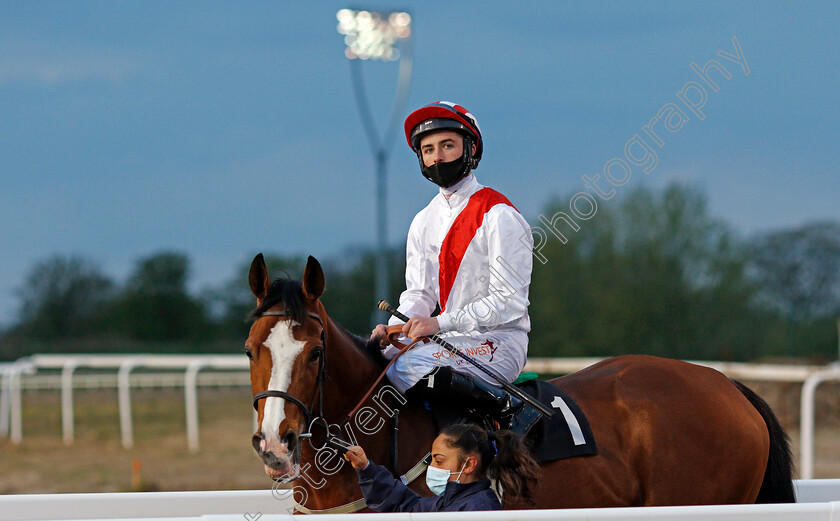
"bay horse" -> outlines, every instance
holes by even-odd
[[[753,392],[715,370],[685,362],[642,355],[630,355],[607,359],[577,373],[550,380],[567,394],[587,413],[599,454],[543,463],[532,506],[505,500],[505,508],[568,508],[794,502],[789,439],[767,404]],[[348,422],[345,418],[380,375],[383,363],[378,345],[348,332],[329,316],[320,299],[326,285],[319,261],[309,256],[302,280],[279,279],[272,282],[261,253],[252,262],[248,284],[258,303],[246,347],[259,426],[251,441],[270,478],[291,482],[299,512],[353,512],[365,508],[355,471],[328,442],[339,433],[351,443],[363,446],[371,461],[391,467],[421,495],[432,495],[421,478],[424,459],[436,434],[434,420],[423,404],[408,402],[383,379],[375,388],[372,397]]]

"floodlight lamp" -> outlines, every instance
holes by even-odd
[[[400,54],[396,46],[399,41],[408,38],[411,33],[411,16],[405,12],[398,12],[380,13],[373,11],[342,9],[337,12],[336,16],[338,23],[337,29],[339,33],[345,36],[346,49],[345,54],[347,58],[352,59],[394,61],[399,59]]]

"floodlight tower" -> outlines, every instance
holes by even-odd
[[[337,12],[338,32],[345,36],[345,55],[350,61],[352,82],[356,101],[366,135],[376,162],[376,231],[378,251],[376,258],[374,291],[376,300],[389,298],[386,205],[386,173],[388,154],[406,102],[411,80],[413,58],[411,34],[411,16],[406,12],[391,12],[381,13],[373,11],[342,9]],[[399,68],[396,93],[387,129],[381,139],[376,129],[364,87],[361,66],[362,60],[399,61]],[[385,313],[376,309],[371,318],[372,325],[385,322]]]

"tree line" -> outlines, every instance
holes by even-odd
[[[533,356],[608,356],[633,352],[680,358],[742,361],[799,357],[821,362],[837,358],[837,318],[840,313],[840,222],[813,222],[791,229],[767,231],[750,237],[739,237],[728,224],[709,215],[703,192],[675,183],[658,192],[641,186],[610,205],[602,205],[598,213],[565,242],[554,240],[540,249],[546,263],[535,261],[530,294],[532,327],[529,353]],[[36,262],[18,288],[19,320],[0,336],[0,359],[13,359],[37,352],[123,352],[136,351],[237,353],[247,336],[249,325],[244,319],[255,304],[246,284],[250,260],[244,261],[231,280],[195,293],[189,291],[190,263],[187,254],[162,250],[137,260],[130,275],[120,283],[105,275],[92,260],[76,256],[53,256]],[[351,331],[365,335],[370,329],[370,315],[381,296],[373,294],[375,255],[388,254],[393,303],[403,287],[404,251],[401,246],[385,253],[359,248],[322,261],[328,284],[322,300],[332,316]],[[266,260],[275,275],[300,276],[306,259],[302,256],[266,255]],[[545,207],[544,216],[564,210],[559,198]]]

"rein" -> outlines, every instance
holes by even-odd
[[[399,352],[393,357],[367,392],[350,412],[346,416],[342,423],[347,422],[361,407],[370,397],[391,366],[396,362],[399,357],[422,341],[422,338],[415,340],[410,344],[404,344],[396,340],[396,336],[402,332],[403,324],[399,324],[388,327],[387,336],[392,345],[399,348]]]

